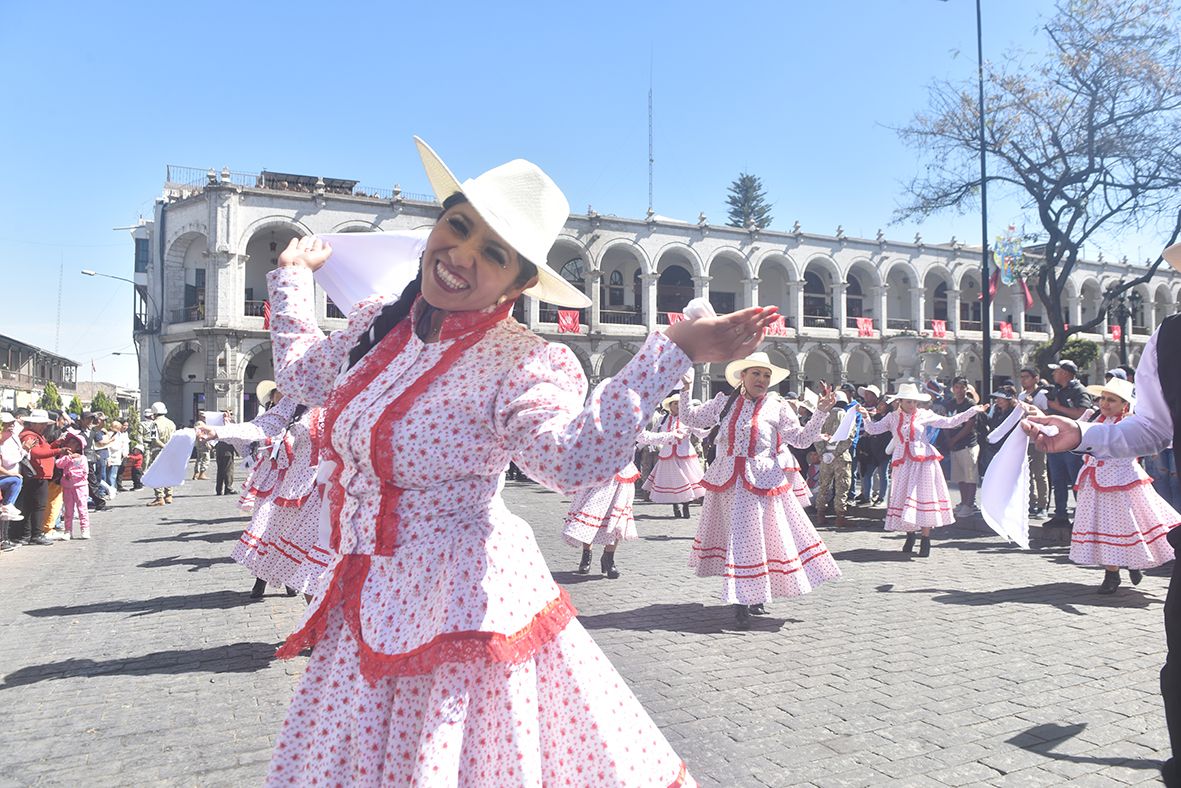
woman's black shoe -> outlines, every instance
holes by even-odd
[[[674,518],[681,518],[682,516],[679,503],[672,504],[674,512]]]
[[[766,615],[768,614],[764,607],[764,603],[757,604],[748,606],[749,612],[753,615]]]
[[[1098,589],[1097,593],[1106,595],[1114,593],[1117,589],[1121,582],[1118,570],[1114,571],[1106,571],[1104,579],[1102,583]]]
[[[736,619],[736,628],[740,630],[749,630],[751,626],[750,611],[746,605],[736,604],[734,608]]]
[[[916,539],[916,532],[908,532],[902,550],[905,553],[912,553]]]
[[[614,567],[614,551],[610,552],[604,551],[601,557],[600,564],[602,573],[612,580],[620,578],[620,572]]]
[[[921,537],[920,546],[918,556],[924,558],[929,557],[931,548],[930,537]]]
[[[1139,584],[1143,578],[1143,574],[1141,570],[1129,569],[1128,571],[1131,582],[1134,586]]]
[[[263,598],[267,584],[265,580],[258,578],[255,583],[250,594],[250,598],[255,599]]]
[[[588,547],[583,549],[579,566],[576,572],[583,575],[588,574],[592,563],[592,550]]]
[[[293,588],[289,586],[285,586],[286,595],[289,597],[293,597],[297,595],[298,592]]]

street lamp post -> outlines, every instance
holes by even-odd
[[[156,318],[162,323],[163,319],[163,314],[146,288],[143,294],[151,310],[146,324],[144,333],[150,333],[153,326],[158,325]],[[102,273],[89,269],[83,269],[79,272],[92,278],[96,276],[125,282],[133,285],[133,315],[138,316],[134,296],[139,292],[137,284],[133,280],[123,277]],[[141,355],[141,342],[138,331],[133,331],[133,339],[136,351],[137,375],[144,373]],[[143,386],[139,385],[142,397]]]
[[[1134,291],[1130,293],[1121,289],[1116,297],[1116,302],[1113,308],[1120,331],[1120,357],[1122,365],[1127,366],[1128,362],[1127,349],[1127,335],[1129,328],[1129,318],[1133,316],[1140,306],[1143,300],[1139,292]],[[1122,282],[1115,287],[1122,287]]]

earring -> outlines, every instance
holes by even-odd
[[[507,295],[502,294],[497,300],[496,304],[499,306],[503,304],[508,301]]]

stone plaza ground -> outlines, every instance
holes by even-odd
[[[531,484],[508,484],[508,505],[533,526],[557,581],[569,590],[583,621],[704,786],[1120,785],[1156,782],[1167,745],[1157,674],[1164,657],[1162,607],[1171,565],[1149,573],[1141,585],[1105,598],[1094,593],[1103,571],[1073,566],[1063,547],[1025,552],[967,525],[939,532],[930,559],[907,559],[899,550],[902,537],[884,535],[878,521],[859,517],[847,529],[821,531],[845,576],[802,599],[777,601],[749,632],[734,631],[732,613],[717,602],[720,581],[690,576],[686,563],[696,521],[671,519],[671,507],[637,502],[640,539],[619,549],[620,580],[572,573],[579,555],[559,538],[566,500]],[[299,617],[304,602],[271,590],[262,602],[247,599],[252,579],[228,557],[245,521],[230,497],[215,497],[212,482],[189,482],[169,508],[146,508],[147,491],[122,495],[109,512],[93,515],[94,540],[20,549],[0,557],[0,719],[4,719],[0,785],[258,785],[265,774],[273,740],[305,660],[275,661],[272,653]]]

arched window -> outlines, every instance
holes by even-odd
[[[624,306],[624,281],[622,272],[618,270],[614,270],[609,274],[608,291],[608,305],[612,307]]]
[[[867,316],[864,311],[864,293],[859,279],[856,275],[850,274],[847,279],[846,298],[847,317],[852,318]]]
[[[821,317],[828,317],[830,313],[828,289],[820,275],[814,271],[807,271],[804,276],[804,316]]]
[[[661,313],[680,312],[694,296],[694,288],[692,276],[685,268],[674,264],[665,269],[660,275],[657,285],[657,311]]]
[[[585,262],[580,258],[573,258],[564,264],[560,270],[560,276],[580,290],[584,291],[584,287],[586,270]]]
[[[940,282],[934,289],[932,305],[932,315],[933,319],[938,320],[948,321],[948,285],[944,282]]]

